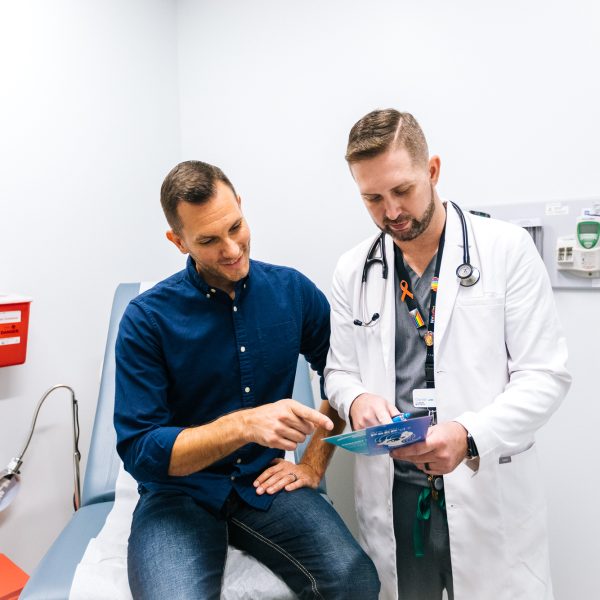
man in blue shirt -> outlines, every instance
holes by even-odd
[[[134,513],[128,552],[129,583],[134,598],[219,598],[228,542],[249,552],[280,576],[300,598],[377,599],[379,584],[375,569],[329,503],[316,491],[332,451],[320,440],[327,432],[343,425],[325,401],[321,413],[291,399],[298,353],[303,353],[316,371],[322,375],[329,343],[329,306],[323,294],[305,277],[295,270],[249,260],[250,233],[232,184],[220,169],[202,162],[190,161],[177,165],[167,176],[161,188],[161,204],[171,228],[166,235],[188,258],[187,267],[133,300],[124,313],[116,346],[117,360],[115,418],[118,451],[127,469],[139,482],[140,499]],[[313,432],[313,438],[299,466],[283,460],[284,451],[293,449]]]

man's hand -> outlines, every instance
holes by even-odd
[[[317,410],[308,407],[293,399],[284,399],[277,402],[238,412],[243,420],[243,432],[247,442],[253,442],[267,447],[293,451],[298,443],[302,443],[318,426],[330,431],[334,428],[333,421]]]
[[[426,440],[405,447],[392,450],[389,455],[393,458],[414,463],[419,469],[429,474],[442,475],[450,473],[460,464],[467,454],[467,431],[460,423],[450,421],[435,425],[429,428]]]
[[[254,482],[254,486],[258,495],[267,494],[275,494],[283,488],[287,491],[290,492],[303,487],[308,487],[314,489],[318,487],[321,478],[318,475],[309,465],[301,463],[297,464],[278,458],[273,461],[272,466],[266,469]]]
[[[388,403],[383,397],[374,394],[364,393],[356,397],[351,405],[350,412],[351,423],[354,430],[361,429],[371,426],[390,423],[393,417],[400,413],[396,406]]]

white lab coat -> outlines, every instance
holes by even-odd
[[[473,288],[460,287],[454,270],[463,262],[462,230],[455,209],[447,207],[446,241],[440,272],[435,325],[435,378],[439,421],[458,420],[474,436],[480,455],[479,461],[465,461],[445,478],[446,498],[455,600],[544,600],[553,598],[547,548],[545,502],[534,442],[536,430],[546,422],[559,405],[570,386],[570,376],[566,369],[567,349],[556,314],[551,287],[542,261],[527,231],[505,222],[467,215],[471,263],[481,271],[481,279]],[[362,392],[378,393],[393,404],[395,397],[395,318],[393,241],[386,235],[386,255],[389,266],[389,278],[381,318],[375,327],[356,327],[354,319],[364,320],[358,306],[364,261],[373,237],[341,256],[335,272],[332,293],[332,337],[326,372],[326,390],[331,403],[348,423],[351,402]],[[381,600],[396,600],[398,595],[392,509],[393,461],[387,456],[356,456],[355,489],[361,543],[376,565],[382,585]],[[367,294],[368,316],[379,310],[384,286],[379,265],[369,271]]]

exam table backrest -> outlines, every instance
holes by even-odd
[[[113,424],[115,385],[115,344],[120,321],[126,307],[133,298],[138,295],[141,289],[148,289],[152,284],[122,283],[117,288],[114,296],[110,318],[97,406],[90,446],[82,494],[82,506],[114,500],[115,494],[115,485],[120,464],[120,459],[116,451],[116,435]],[[293,398],[311,407],[315,405],[310,381],[308,366],[304,358],[299,356],[293,393]],[[298,446],[295,452],[295,457],[298,461],[307,443]],[[325,481],[321,485],[321,491],[325,493]]]

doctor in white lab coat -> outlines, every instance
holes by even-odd
[[[458,212],[440,200],[435,189],[440,171],[439,157],[429,157],[427,149],[411,143],[412,116],[394,111],[375,111],[357,122],[350,135],[347,159],[368,211],[378,227],[385,232],[385,252],[389,269],[387,284],[383,281],[381,265],[374,265],[368,274],[364,303],[361,299],[363,266],[376,235],[340,257],[333,281],[331,347],[326,370],[326,390],[331,403],[354,429],[390,421],[395,413],[395,341],[394,242],[401,248],[405,262],[419,274],[434,258],[445,225],[445,237],[435,311],[434,364],[437,425],[431,428],[426,441],[393,451],[394,458],[410,461],[428,474],[443,475],[455,600],[531,600],[552,598],[546,532],[546,513],[534,434],[559,406],[571,383],[565,366],[567,351],[555,310],[551,287],[542,261],[526,230],[500,221],[465,214],[469,241],[470,263],[480,271],[480,280],[469,288],[461,286],[455,270],[463,261],[463,233]],[[356,457],[355,490],[361,542],[376,565],[382,585],[381,599],[398,599],[398,578],[393,520],[392,490],[394,475],[393,460],[387,455]],[[368,322],[374,312],[382,312],[373,326],[356,326],[355,319]],[[474,440],[477,458],[468,458],[467,434]],[[388,136],[380,124],[391,119],[399,124]]]

